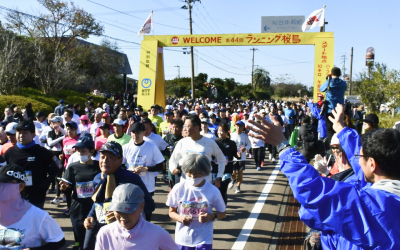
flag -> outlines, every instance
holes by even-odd
[[[146,20],[138,34],[138,37],[142,36],[142,35],[150,33],[150,32],[153,28],[153,25],[152,12]]]
[[[318,26],[322,27],[324,24],[324,14],[325,8],[321,8],[323,9],[319,9],[311,13],[310,15],[305,21],[302,26],[302,29],[304,33],[305,31],[313,28]]]

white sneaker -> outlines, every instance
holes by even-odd
[[[241,192],[240,187],[237,187],[235,191],[235,193],[240,193]]]
[[[232,189],[234,185],[235,182],[233,181],[231,181],[228,186],[229,189]]]
[[[64,194],[62,198],[63,202],[66,202],[66,196]]]
[[[60,200],[57,198],[55,198],[49,203],[54,204],[57,206],[61,205],[60,204]]]
[[[269,154],[269,160],[273,159],[272,158],[272,154]]]
[[[275,158],[272,158],[272,162],[273,164],[277,162],[276,161]]]

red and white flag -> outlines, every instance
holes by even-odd
[[[142,36],[142,35],[150,33],[150,32],[153,28],[153,25],[152,12],[146,20],[138,34],[138,37]]]
[[[323,9],[319,9],[311,13],[310,15],[305,21],[302,26],[302,28],[303,32],[304,32],[318,26],[321,27],[324,25],[324,16],[325,8],[321,8]]]

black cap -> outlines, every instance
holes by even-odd
[[[377,124],[379,124],[379,117],[375,114],[368,114],[362,121],[366,123]]]
[[[133,118],[134,122],[136,123],[137,122],[141,122],[141,118],[140,117],[135,115],[131,115],[129,118]]]
[[[152,123],[152,121],[151,120],[147,118],[143,118],[142,121],[143,125],[145,123]]]
[[[102,125],[98,128],[103,129],[108,129],[109,130],[110,129],[110,125],[105,123],[105,124]]]
[[[31,132],[31,133],[35,133],[35,126],[32,122],[25,120],[19,123],[18,124],[16,128],[17,132],[19,130],[27,130]]]
[[[141,131],[145,131],[145,128],[143,123],[139,122],[135,122],[132,126],[131,131],[136,131],[140,132]]]
[[[209,118],[216,118],[216,115],[213,113],[209,115]]]
[[[99,151],[99,152],[108,151],[112,153],[118,157],[118,158],[122,158],[123,154],[122,147],[118,142],[112,141],[106,141],[108,142],[104,143]]]
[[[90,134],[84,133],[85,134],[81,135],[77,142],[73,147],[74,148],[87,148],[91,149],[95,148],[95,145],[93,140]]]
[[[36,117],[40,117],[45,116],[45,113],[43,111],[39,111],[36,113]]]
[[[26,177],[24,169],[18,165],[14,164],[8,164],[0,168],[0,182],[9,182],[15,180],[16,180],[21,183],[26,181]]]
[[[73,105],[71,104],[69,104],[67,105],[66,106],[67,109],[72,109],[73,107]]]

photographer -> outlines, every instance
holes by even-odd
[[[332,137],[334,133],[333,126],[332,122],[328,118],[329,116],[333,117],[332,112],[335,108],[338,103],[343,105],[344,101],[344,94],[347,88],[346,82],[340,79],[341,74],[341,70],[335,66],[331,71],[331,75],[328,75],[327,81],[318,89],[322,92],[326,92],[325,96],[326,100],[322,108],[321,114],[326,116],[327,139],[324,144],[328,150],[330,147],[330,142]]]

